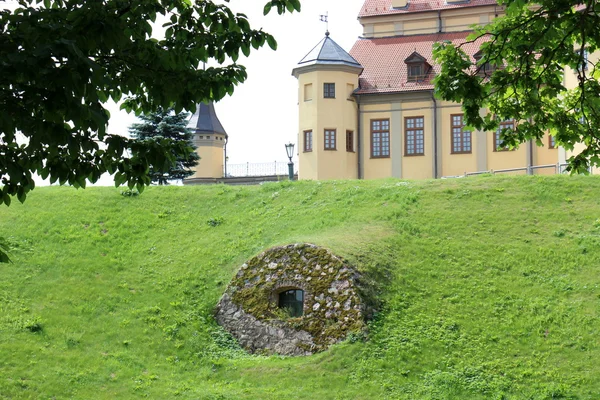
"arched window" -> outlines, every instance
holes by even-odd
[[[289,311],[290,316],[295,317],[299,317],[303,315],[304,297],[304,291],[300,289],[291,289],[279,293],[279,302],[278,304],[279,308],[285,309]]]

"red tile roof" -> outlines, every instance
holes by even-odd
[[[359,13],[359,18],[364,17],[417,12],[434,11],[438,10],[460,8],[477,6],[492,5],[497,4],[497,0],[466,0],[465,2],[453,4],[446,4],[446,0],[409,0],[408,7],[404,8],[392,8],[392,0],[365,0],[365,2]]]
[[[433,44],[442,41],[450,41],[457,45],[464,42],[470,32],[446,33],[386,38],[366,39],[359,39],[349,53],[365,68],[360,77],[358,94],[385,93],[425,90],[433,90],[431,80],[440,69],[439,65],[435,65],[432,54]],[[408,82],[408,69],[405,60],[415,51],[427,60],[433,69],[422,82]],[[481,43],[487,39],[483,38],[474,43],[470,43],[463,46],[464,50],[471,56],[478,52]]]

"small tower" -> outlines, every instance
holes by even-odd
[[[358,88],[359,78],[363,68],[357,61],[329,37],[328,31],[324,38],[301,60],[292,73],[299,81],[299,125],[298,140],[299,162],[299,178],[320,180],[325,179],[354,179],[358,178],[357,106],[352,93]]]
[[[194,131],[194,136],[193,143],[197,147],[196,151],[200,157],[200,159],[194,175],[189,178],[222,178],[224,167],[224,150],[226,147],[228,136],[218,118],[216,114],[213,102],[207,103],[200,103],[189,122],[188,127]]]

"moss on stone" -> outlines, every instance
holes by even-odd
[[[246,312],[263,322],[274,321],[281,321],[293,329],[306,331],[311,334],[315,345],[311,352],[323,350],[331,344],[343,340],[348,333],[364,330],[364,311],[358,288],[355,287],[358,281],[358,273],[340,258],[335,256],[325,249],[309,244],[297,244],[273,248],[253,258],[244,264],[227,289],[232,301]],[[291,288],[303,289],[305,294],[303,316],[296,318],[284,318],[277,304],[277,294]]]

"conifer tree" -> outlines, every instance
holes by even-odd
[[[193,150],[197,148],[192,144],[193,132],[186,126],[190,114],[183,112],[176,114],[172,108],[164,109],[160,106],[157,111],[152,113],[140,116],[142,123],[137,123],[130,126],[129,132],[132,137],[139,140],[150,140],[159,141],[163,139],[170,139],[176,142],[186,142]],[[195,151],[191,151],[187,154],[173,154],[176,161],[167,172],[160,172],[160,168],[150,165],[149,175],[153,183],[157,183],[163,185],[173,180],[181,180],[194,174],[192,168],[198,165],[199,156]]]

